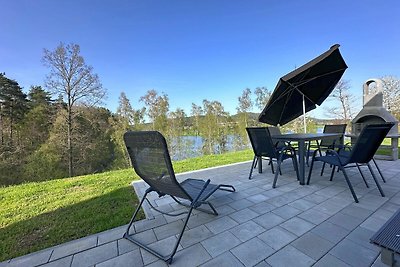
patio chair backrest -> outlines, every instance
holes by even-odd
[[[323,131],[323,133],[339,133],[344,135],[346,128],[347,125],[345,124],[338,124],[336,125],[325,125]],[[343,136],[339,137],[336,137],[328,138],[321,140],[321,141],[320,145],[326,147],[334,145],[338,145],[342,143],[343,137]]]
[[[392,123],[371,124],[364,127],[361,132],[355,144],[352,149],[347,162],[344,164],[353,163],[367,163],[372,160],[374,155],[391,128],[393,127],[394,123],[390,122]]]
[[[165,194],[182,198],[192,201],[192,199],[188,193],[183,189],[176,179],[165,139],[162,134],[156,131],[129,131],[124,134],[124,141],[133,167],[136,173],[151,187],[160,194]]]
[[[277,158],[277,152],[271,137],[271,135],[267,127],[247,127],[246,130],[248,134],[254,153],[257,156],[263,156],[268,157]]]
[[[274,126],[268,126],[267,128],[271,136],[277,135],[281,135],[281,132],[279,128]],[[282,147],[286,145],[286,143],[284,141],[274,140],[273,136],[272,138],[273,142],[274,142],[276,147]]]
[[[281,135],[281,132],[279,128],[274,126],[268,126],[267,129],[268,129],[270,134],[273,135]]]

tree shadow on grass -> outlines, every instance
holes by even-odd
[[[132,192],[132,188],[128,186],[113,191],[107,194],[84,201],[62,208],[50,212],[44,213],[29,219],[12,224],[0,229],[0,262],[9,259],[46,248],[72,240],[117,227],[128,223],[132,214],[139,202]],[[138,219],[145,218],[142,210]]]

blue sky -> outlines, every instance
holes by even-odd
[[[331,1],[309,0],[255,0],[150,0],[104,1],[72,0],[66,1],[44,0],[0,0],[2,25],[0,29],[0,72],[5,72],[7,77],[17,80],[26,92],[31,85],[43,85],[48,70],[42,64],[43,48],[53,50],[60,42],[79,44],[86,63],[92,66],[109,94],[103,104],[112,111],[116,110],[120,93],[124,90],[135,109],[143,105],[137,100],[151,89],[166,93],[170,100],[170,109],[183,108],[189,115],[192,101],[200,106],[203,99],[220,101],[231,114],[236,113],[237,99],[245,88],[264,86],[273,91],[279,78],[327,50],[335,43],[339,43],[341,52],[349,68],[342,77],[350,81],[352,93],[359,98],[357,105],[361,105],[362,83],[369,78],[393,75],[400,78],[400,2],[396,0]],[[319,107],[312,115],[324,117],[323,107]]]

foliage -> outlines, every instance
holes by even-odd
[[[397,77],[388,75],[381,78],[381,79],[383,83],[383,96],[384,106],[398,119],[400,119],[400,81]]]
[[[205,99],[203,101],[203,105],[202,109],[204,113],[204,115],[200,121],[199,127],[200,133],[204,139],[203,148],[203,153],[207,155],[209,154],[220,153],[226,152],[227,148],[228,120],[228,113],[224,109],[221,103],[217,101],[209,101]]]
[[[144,123],[145,108],[135,110],[132,106],[129,99],[127,98],[125,93],[121,92],[119,99],[119,105],[117,108],[116,115],[120,117],[120,119],[127,121],[125,123],[132,126],[136,129],[140,129],[142,124]]]
[[[345,123],[349,123],[354,116],[354,103],[355,99],[354,95],[350,91],[350,85],[348,80],[340,80],[332,92],[329,98],[334,100],[339,103],[340,109],[336,106],[328,108],[326,108],[326,112],[327,116],[334,119],[338,119]]]
[[[111,116],[108,110],[103,109],[78,106],[74,112],[76,117],[72,126],[74,130],[72,133],[71,139],[76,145],[73,156],[75,169],[75,173],[78,175],[103,171],[108,169],[112,160],[111,156],[115,145],[111,141],[111,130],[108,125],[110,116]],[[44,144],[29,157],[25,169],[25,175],[31,181],[35,181],[51,179],[52,177],[59,178],[68,176],[68,166],[67,162],[68,154],[68,148],[65,128],[67,112],[61,108],[58,113],[48,139]]]
[[[260,112],[264,109],[265,105],[267,104],[272,92],[270,91],[265,87],[257,87],[254,91],[254,93],[256,96],[255,104],[258,108]]]
[[[4,73],[0,73],[0,145],[8,144],[13,146],[16,137],[15,132],[16,124],[21,121],[28,108],[27,103],[27,97],[22,91],[22,89],[16,81],[11,79],[7,78]]]
[[[186,138],[185,134],[186,122],[185,118],[187,117],[183,109],[179,108],[169,114],[170,118],[169,119],[169,125],[167,134],[167,138],[169,145],[171,157],[174,159],[177,158],[183,158],[188,152],[193,145],[194,141],[190,140],[191,139]]]
[[[141,97],[139,101],[144,102],[147,107],[146,111],[148,116],[152,122],[153,129],[161,132],[162,133],[166,133],[168,124],[167,119],[167,114],[169,110],[169,100],[167,94],[158,95],[158,92],[154,90],[149,90],[146,95]]]
[[[238,114],[241,114],[244,120],[244,126],[248,127],[248,117],[247,113],[251,110],[253,106],[253,102],[251,99],[251,90],[248,88],[247,88],[243,90],[242,95],[238,97],[238,103],[237,110]]]

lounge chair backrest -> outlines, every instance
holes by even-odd
[[[165,138],[158,131],[129,131],[124,134],[124,141],[133,167],[136,173],[151,187],[160,194],[165,194],[182,198],[192,200],[188,193],[183,189],[176,179],[173,169]]]
[[[336,125],[325,125],[324,128],[323,133],[340,133],[344,135],[346,128],[347,125],[345,124],[338,124]],[[325,146],[325,147],[333,145],[338,145],[342,143],[341,140],[343,140],[343,136],[339,137],[336,137],[323,139],[320,144],[321,146]]]
[[[248,134],[254,153],[257,156],[264,156],[268,157],[277,158],[277,152],[273,142],[269,131],[268,128],[264,127],[247,127],[246,130]]]
[[[382,123],[380,124],[371,124],[364,127],[361,132],[356,142],[351,151],[350,155],[346,164],[351,163],[367,163],[371,160],[384,139],[391,128],[393,127],[394,123]]]

